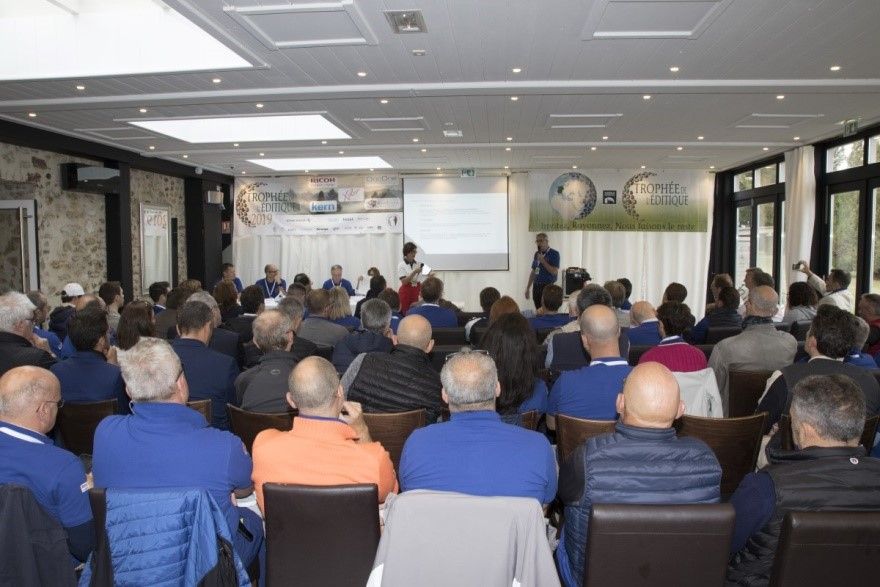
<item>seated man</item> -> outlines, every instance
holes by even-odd
[[[675,302],[666,302],[657,309],[660,333],[663,337],[660,343],[646,352],[640,357],[639,364],[652,361],[661,363],[673,372],[691,372],[700,371],[708,367],[706,356],[702,351],[684,341],[682,336],[694,323],[694,318],[686,304]]]
[[[60,381],[62,397],[68,403],[87,403],[117,399],[117,413],[128,413],[129,398],[125,391],[125,386],[119,367],[107,361],[109,350],[107,313],[99,308],[89,307],[77,312],[70,320],[68,330],[70,338],[76,350],[70,357],[52,366],[51,370]]]
[[[427,409],[427,422],[432,423],[438,419],[442,405],[440,376],[433,367],[429,356],[434,344],[431,325],[423,316],[408,316],[401,321],[397,336],[397,343],[391,352],[374,352],[358,355],[344,374],[342,381],[348,399],[360,402],[367,413],[401,412],[423,408]]]
[[[205,303],[194,301],[185,303],[177,312],[177,328],[181,336],[171,342],[172,347],[179,357],[190,385],[188,389],[189,396],[194,400],[212,399],[212,412],[211,425],[222,430],[229,430],[229,423],[226,407],[227,403],[235,403],[235,393],[234,382],[239,373],[238,365],[232,358],[209,348],[208,344],[212,337],[214,326],[214,316],[212,311]]]
[[[429,277],[422,283],[421,290],[421,297],[423,303],[410,309],[407,315],[413,314],[425,317],[430,323],[432,328],[453,328],[458,326],[457,319],[455,311],[440,306],[439,302],[443,294],[443,282],[439,279],[435,277]]]
[[[153,303],[153,308],[154,316],[158,315],[166,309],[167,296],[168,296],[170,289],[170,284],[167,282],[155,282],[150,285],[148,290],[149,296]]]
[[[380,299],[388,304],[392,312],[391,319],[391,327],[392,331],[396,336],[402,318],[400,311],[400,298],[398,292],[390,288],[386,288],[376,296]]]
[[[731,286],[727,286],[719,290],[712,310],[692,328],[688,339],[694,344],[703,344],[706,340],[708,329],[712,327],[742,327],[742,318],[738,311],[740,300],[739,292]]]
[[[286,281],[280,277],[280,273],[277,266],[273,264],[267,264],[264,268],[265,277],[257,281],[254,285],[260,288],[264,298],[274,298],[282,293],[286,293],[287,287]]]
[[[588,365],[579,369],[563,372],[552,387],[548,400],[548,428],[555,429],[555,414],[563,414],[586,419],[613,420],[617,413],[615,403],[632,368],[625,359],[620,356],[618,339],[620,331],[616,313],[607,305],[593,305],[586,309],[579,319],[581,329],[580,336],[584,349],[594,358]]]
[[[111,489],[150,489],[193,488],[206,490],[216,502],[226,519],[235,549],[245,566],[249,565],[261,548],[263,540],[262,521],[252,510],[234,507],[232,499],[233,490],[249,488],[252,464],[240,439],[231,433],[209,427],[200,413],[184,405],[190,398],[187,380],[181,362],[168,343],[160,339],[143,337],[129,350],[119,352],[119,362],[128,392],[133,402],[132,415],[107,417],[98,425],[94,440],[93,470],[95,486]],[[187,314],[186,304],[180,313]]]
[[[345,400],[345,395],[334,368],[328,361],[319,357],[308,357],[296,366],[290,375],[287,399],[290,406],[298,409],[298,414],[294,419],[292,429],[288,431],[268,429],[258,433],[253,445],[254,464],[253,477],[259,508],[264,511],[263,484],[269,482],[321,485],[375,483],[378,487],[379,502],[384,502],[388,494],[398,490],[393,464],[387,451],[377,442],[372,441],[358,403]]]
[[[648,301],[638,301],[632,307],[630,313],[632,327],[628,331],[629,342],[633,345],[655,345],[660,343],[661,337],[659,329],[659,324],[654,307]]]
[[[798,510],[880,510],[880,494],[877,490],[877,481],[880,476],[880,460],[865,456],[865,450],[859,443],[863,430],[866,413],[863,393],[852,379],[840,374],[804,377],[793,386],[790,409],[791,427],[796,451],[770,451],[770,465],[756,473],[751,473],[744,478],[730,500],[736,511],[736,519],[731,547],[732,558],[728,570],[727,585],[767,585],[771,573],[783,518],[787,512]]]
[[[677,437],[672,424],[684,411],[676,380],[669,370],[655,362],[635,367],[615,403],[620,416],[614,433],[592,437],[578,447],[560,467],[559,496],[565,507],[563,529],[556,556],[563,584],[569,587],[581,584],[586,563],[585,550],[592,503],[672,504],[717,503],[720,499],[721,468],[712,450],[701,440],[691,437]]]
[[[630,302],[630,298],[632,294],[633,286],[631,281],[627,278],[623,277],[624,278],[618,278],[617,280],[620,284],[624,286],[624,299],[620,306],[621,309],[627,311],[631,311],[632,307],[632,303]]]
[[[337,264],[332,266],[330,271],[331,275],[331,278],[325,281],[321,287],[325,290],[330,290],[334,287],[341,287],[347,292],[349,296],[356,296],[356,291],[349,280],[342,278],[343,267]]]
[[[27,487],[44,510],[66,529],[69,551],[78,560],[85,561],[94,546],[95,536],[87,491],[91,487],[80,459],[71,453],[56,446],[46,434],[54,427],[59,408],[62,403],[60,386],[56,377],[44,369],[32,366],[21,366],[10,370],[0,378],[0,484],[13,484]]]
[[[109,326],[114,332],[117,330],[120,317],[120,312],[125,302],[124,292],[119,282],[115,281],[110,281],[102,284],[99,288],[98,295],[104,303],[105,308],[107,312],[107,319]]]
[[[214,284],[211,288],[212,292],[217,284],[222,281],[229,282],[235,288],[236,292],[240,294],[243,290],[243,285],[240,279],[236,275],[236,267],[231,263],[223,263],[221,266],[221,277]]]
[[[544,287],[541,299],[541,306],[537,311],[535,316],[529,319],[529,323],[534,331],[549,328],[555,328],[563,326],[572,320],[567,312],[563,313],[557,313],[563,302],[563,289],[555,284],[551,284]]]
[[[501,296],[499,291],[493,287],[486,287],[481,290],[479,296],[479,301],[483,314],[480,316],[476,316],[468,321],[464,327],[466,340],[470,342],[473,327],[486,327],[488,324],[488,317],[492,306]]]
[[[28,299],[33,303],[36,308],[34,312],[34,322],[33,331],[35,335],[46,340],[49,346],[49,352],[56,355],[61,349],[62,343],[55,333],[48,330],[43,329],[42,326],[48,318],[49,312],[48,300],[45,294],[39,290],[32,290],[27,293]]]
[[[306,299],[306,308],[308,312],[308,317],[304,319],[298,330],[297,335],[307,339],[322,347],[331,347],[347,336],[349,332],[347,328],[333,322],[328,318],[331,304],[329,292],[323,289],[316,289],[308,292]]]
[[[686,288],[682,283],[672,282],[665,289],[660,303],[663,303],[673,301],[684,303],[688,293]]]
[[[451,421],[435,424],[414,431],[405,443],[400,464],[400,483],[403,491],[422,489],[457,492],[483,496],[533,497],[543,504],[549,504],[556,495],[556,464],[552,447],[542,434],[502,422],[495,409],[495,402],[501,391],[494,362],[486,353],[462,351],[450,357],[441,371],[442,399],[450,405]]]
[[[246,363],[245,348],[238,333],[226,327],[222,322],[222,315],[217,300],[207,291],[200,290],[188,297],[187,301],[200,302],[206,304],[212,311],[214,328],[212,336],[208,344],[208,348],[229,356],[237,362],[240,368],[244,368]]]
[[[61,304],[53,309],[49,317],[49,330],[57,336],[62,342],[67,335],[67,323],[75,311],[74,303],[85,294],[84,290],[81,284],[74,282],[65,285],[61,293]]]
[[[30,301],[26,295],[13,291],[0,296],[0,375],[17,366],[32,365],[48,369],[56,362],[45,340],[35,336],[33,332],[35,307]]]
[[[612,302],[612,307],[617,315],[621,328],[629,328],[631,324],[630,310],[623,309],[623,304],[626,297],[626,290],[623,284],[616,280],[611,280],[604,283],[603,286],[610,294]]]
[[[259,287],[251,285],[245,288],[242,292],[239,299],[243,312],[239,315],[232,318],[228,321],[228,326],[230,330],[238,334],[242,344],[248,343],[253,337],[253,332],[252,325],[255,318],[263,309],[264,305],[264,299],[262,291]]]
[[[869,326],[869,335],[866,342],[865,349],[868,354],[876,358],[880,353],[880,294],[871,293],[861,295],[858,303],[857,310],[857,315],[867,322]]]
[[[802,260],[799,264],[798,270],[807,275],[807,283],[816,290],[820,298],[817,306],[832,305],[849,312],[855,311],[853,296],[848,289],[851,281],[851,275],[847,270],[836,268],[831,269],[827,276],[823,279],[812,272],[808,264]]]
[[[350,333],[335,346],[332,358],[332,362],[340,374],[344,373],[356,356],[362,353],[373,352],[390,352],[393,347],[391,326],[391,310],[387,303],[378,299],[367,300],[362,309],[361,318],[362,329]]]
[[[855,323],[856,333],[852,349],[850,351],[844,359],[844,362],[856,366],[868,369],[874,369],[878,367],[872,356],[862,351],[870,334],[870,325],[862,318],[855,315]]]
[[[288,314],[276,309],[263,311],[253,322],[254,335],[253,342],[262,351],[258,365],[241,373],[235,381],[236,401],[243,409],[254,412],[269,413],[285,412],[289,409],[286,399],[288,377],[298,361],[291,351],[295,335],[292,322]]]
[[[371,277],[369,281],[369,288],[364,297],[357,302],[355,308],[354,315],[357,319],[361,317],[361,308],[365,302],[377,297],[387,286],[386,278],[378,274]]]

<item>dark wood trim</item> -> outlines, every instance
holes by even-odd
[[[120,281],[126,300],[133,300],[140,296],[140,292],[134,292],[133,287],[131,207],[131,195],[130,166],[126,163],[119,163],[115,165],[107,165],[118,168],[120,172],[118,194],[105,194],[106,259],[107,267],[107,281]]]

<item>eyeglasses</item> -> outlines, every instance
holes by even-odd
[[[480,349],[467,349],[467,348],[457,352],[446,355],[444,362],[447,362],[454,357],[459,355],[474,354],[483,355],[491,358],[488,350]]]

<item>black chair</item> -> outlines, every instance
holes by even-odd
[[[106,401],[83,403],[66,403],[59,409],[57,420],[58,429],[65,447],[71,452],[77,455],[93,453],[93,443],[95,431],[101,420],[117,412],[117,399],[104,400]]]
[[[549,334],[557,329],[554,326],[549,328],[544,328],[536,330],[536,338],[539,345],[543,343]]]
[[[788,332],[790,332],[792,327],[792,323],[782,322],[778,322],[780,323],[774,323],[774,326],[777,331]]]
[[[732,418],[744,417],[754,414],[769,377],[772,375],[772,371],[741,371],[731,369],[729,373],[729,391],[727,415]]]
[[[703,344],[693,345],[701,350],[704,354],[707,360],[709,359],[712,353],[713,347],[714,349],[714,344],[707,344]]]
[[[707,329],[707,333],[705,343],[708,344],[714,344],[726,338],[738,335],[742,332],[742,328],[737,326],[717,326],[713,327],[711,326]]]
[[[432,330],[432,337],[436,345],[464,345],[468,343],[465,337],[465,332],[463,327],[455,327],[453,328],[436,328]]]
[[[463,327],[470,321],[475,318],[480,318],[486,315],[482,312],[459,312],[457,315],[457,322],[458,326]]]
[[[642,355],[656,345],[633,345],[635,346],[630,346],[628,356],[628,364],[632,366],[637,365]]]
[[[329,361],[332,361],[334,347],[330,346],[318,346],[314,353],[314,357],[315,356],[321,357]]]
[[[858,585],[875,576],[880,565],[880,512],[857,511],[819,512],[792,511],[785,515],[769,584],[772,587],[826,587],[832,585]]]
[[[731,504],[655,505],[600,504],[593,505],[589,524],[583,587],[628,587],[661,586],[692,587],[720,586],[724,583],[735,515]]]
[[[805,341],[807,333],[812,323],[812,320],[800,320],[793,323],[790,331],[792,335],[796,340],[801,341]]]
[[[487,326],[478,326],[471,329],[471,344],[476,346],[480,344],[481,338],[488,328]]]
[[[295,411],[276,413],[264,413],[250,412],[227,403],[227,410],[229,417],[231,431],[241,439],[247,451],[251,453],[253,441],[260,432],[267,429],[275,429],[284,431],[292,429],[293,416],[297,415]]]
[[[200,413],[205,417],[206,421],[210,423],[212,418],[212,401],[208,398],[203,400],[198,400],[188,401],[186,405],[191,408]]]
[[[433,368],[439,373],[444,365],[448,355],[456,353],[462,350],[462,347],[468,345],[455,344],[457,345],[435,345],[430,355]]]
[[[319,585],[323,587],[348,587],[354,585],[365,585],[370,574],[380,538],[380,529],[378,511],[378,490],[376,484],[344,485],[318,487],[301,485],[266,483],[263,488],[266,529],[266,585]]]
[[[616,420],[592,420],[557,414],[556,419],[556,430],[558,461],[561,465],[576,448],[590,437],[613,432],[616,424]]]
[[[363,417],[373,441],[379,442],[389,454],[393,463],[396,472],[399,468],[399,464],[403,446],[411,433],[416,429],[426,425],[426,409],[419,409],[410,411],[395,413],[364,413]]]

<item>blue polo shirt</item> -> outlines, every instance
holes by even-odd
[[[53,353],[58,355],[62,347],[62,343],[56,334],[50,331],[45,330],[37,326],[34,326],[33,331],[37,336],[46,339]]]
[[[538,260],[534,255],[531,267],[533,273],[538,270],[535,276],[534,283],[541,284],[548,284],[556,282],[558,275],[551,274]],[[560,257],[559,252],[549,247],[545,254],[545,259],[552,267],[560,268]]]
[[[323,283],[322,288],[325,290],[330,290],[334,287],[341,287],[347,292],[350,297],[356,295],[356,292],[351,283],[351,282],[343,278],[342,277],[339,284],[334,284],[332,279],[328,279]]]
[[[236,289],[237,292],[240,293],[243,291],[243,285],[241,281],[237,276],[232,281],[232,283]],[[211,292],[223,279],[221,278],[216,280],[211,287]]]
[[[72,528],[86,523],[93,518],[88,498],[88,488],[85,471],[79,458],[68,451],[55,446],[50,438],[37,432],[8,423],[0,421],[0,484],[15,484],[28,487],[40,505],[65,528]]]
[[[656,319],[643,322],[637,326],[629,328],[628,333],[630,344],[635,345],[656,345],[660,343],[661,339],[659,331],[659,323]]]
[[[586,419],[615,420],[617,416],[616,407],[616,397],[622,391],[624,382],[633,368],[621,357],[595,358],[589,365],[576,370],[564,371],[554,385],[549,396],[547,414],[562,414]]]
[[[286,291],[287,285],[285,280],[281,279],[280,281],[280,285],[273,282],[268,284],[266,280],[267,279],[263,278],[256,281],[255,284],[262,289],[265,298],[275,298],[282,290]]]
[[[539,330],[549,328],[557,328],[565,325],[572,321],[572,319],[567,313],[556,313],[554,314],[547,314],[533,317],[529,319],[529,323],[533,330]]]
[[[450,421],[431,425],[413,432],[404,445],[400,465],[399,478],[402,491],[421,489],[459,492],[472,495],[492,496],[532,497],[545,504],[554,500],[557,487],[557,475],[554,454],[549,442],[542,434],[502,422],[499,415],[493,411],[452,412]]]
[[[416,307],[412,307],[408,310],[407,315],[420,315],[427,319],[433,328],[454,328],[458,326],[457,318],[455,314],[451,309],[443,308],[436,304],[425,303]]]
[[[198,340],[178,338],[170,342],[181,361],[189,388],[190,400],[210,399],[212,403],[212,414],[211,425],[222,430],[229,430],[229,422],[226,407],[227,403],[235,404],[235,394],[234,383],[240,371],[235,360],[228,355],[212,350]]]
[[[74,403],[83,403],[103,401],[111,399],[117,399],[119,413],[127,413],[129,400],[125,390],[125,384],[118,366],[107,362],[103,355],[94,351],[76,351],[68,358],[52,366],[50,370],[57,376],[60,382],[62,398],[67,402]]]

